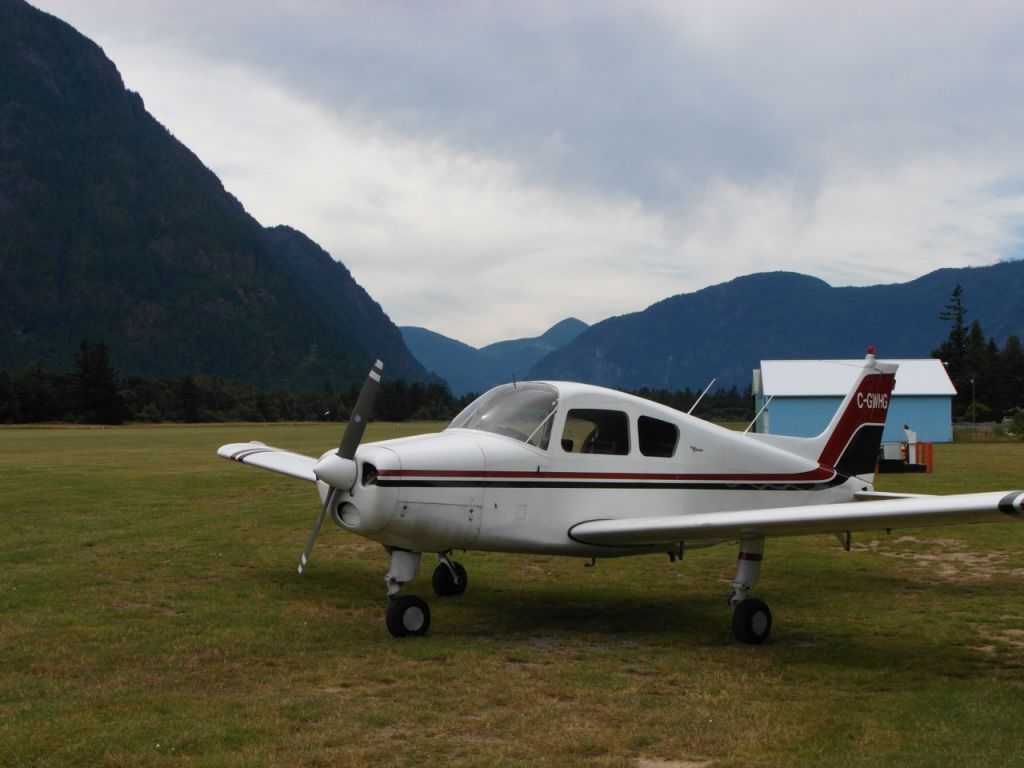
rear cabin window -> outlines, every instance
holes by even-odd
[[[640,452],[645,456],[671,458],[675,452],[679,437],[679,430],[675,424],[651,417],[641,415],[638,420],[638,440]]]
[[[561,445],[564,451],[568,453],[619,455],[629,454],[629,435],[628,418],[624,412],[599,409],[573,409],[568,412],[561,439]]]

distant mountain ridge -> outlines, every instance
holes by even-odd
[[[553,326],[540,336],[496,342],[479,349],[424,328],[403,325],[400,329],[406,344],[415,357],[428,369],[446,380],[456,397],[473,392],[480,393],[500,383],[525,378],[532,367],[542,358],[566,344],[588,328],[587,324],[575,318],[568,318]]]
[[[124,373],[169,376],[203,373],[241,379],[256,384],[318,389],[361,381],[375,356],[385,360],[388,377],[436,382],[409,353],[397,328],[344,267],[304,235],[287,227],[263,228],[222,185],[219,179],[147,112],[139,95],[126,90],[116,68],[96,45],[67,24],[18,0],[0,0],[0,284],[5,294],[0,306],[0,370],[17,370],[36,360],[53,367],[68,367],[81,338],[105,342],[115,363]]]
[[[668,298],[641,311],[597,322],[573,340],[543,358],[529,371],[529,378],[577,380],[630,390],[645,387],[676,389],[702,387],[714,376],[718,386],[747,387],[760,359],[807,359],[861,357],[868,345],[874,345],[883,357],[926,357],[948,336],[949,326],[939,318],[955,284],[962,284],[968,323],[978,318],[986,335],[1001,343],[1010,335],[1024,336],[1024,315],[1020,298],[1024,293],[1024,261],[1011,261],[984,267],[938,270],[907,283],[858,287],[833,287],[817,278],[790,272],[760,273]]]

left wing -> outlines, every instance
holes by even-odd
[[[272,447],[256,441],[247,443],[237,443],[224,445],[219,448],[217,453],[221,457],[311,482],[317,482],[313,470],[317,460],[311,457]]]
[[[1004,491],[944,496],[930,496],[751,510],[710,512],[653,517],[592,520],[577,524],[568,531],[570,538],[584,544],[615,547],[669,545],[688,540],[721,540],[865,530],[1003,521],[1012,518],[1024,519],[1024,491]]]

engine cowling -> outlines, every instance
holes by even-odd
[[[378,467],[385,471],[400,468],[400,462],[394,451],[378,445],[367,445],[360,448],[352,467],[353,474],[349,487],[340,495],[332,512],[332,518],[336,524],[355,533],[380,539],[376,535],[386,527],[393,517],[399,490],[377,484]],[[336,479],[348,481],[348,468],[341,469]]]

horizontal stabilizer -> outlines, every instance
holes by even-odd
[[[218,456],[314,483],[316,479],[313,469],[317,459],[288,451],[268,446],[259,442],[225,444],[218,449]]]
[[[567,532],[573,540],[590,545],[620,547],[671,545],[682,541],[719,540],[915,527],[1001,521],[1014,517],[1024,520],[1024,490],[942,496],[931,496],[765,509],[700,513],[654,517],[594,520],[575,525]]]

